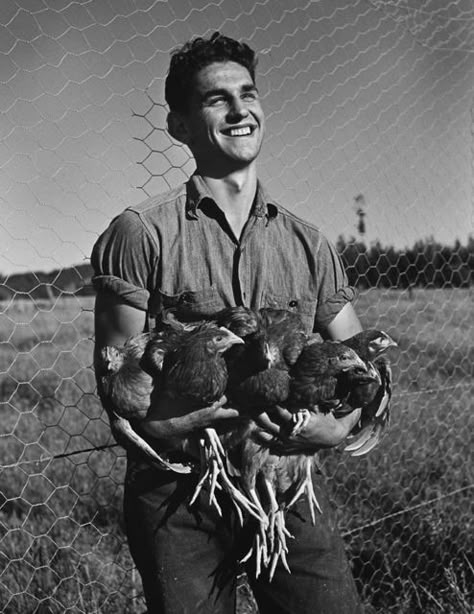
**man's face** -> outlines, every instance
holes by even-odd
[[[187,142],[196,160],[198,168],[227,172],[248,166],[255,160],[261,148],[264,131],[264,116],[260,103],[257,90],[247,69],[236,62],[216,62],[198,71],[195,77],[188,112],[184,117],[187,133]]]

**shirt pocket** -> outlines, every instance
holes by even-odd
[[[267,292],[264,297],[262,306],[277,309],[282,309],[294,312],[299,314],[308,333],[312,333],[314,329],[317,304],[317,298],[300,297],[285,295],[281,295]]]
[[[172,310],[176,317],[182,321],[192,321],[209,318],[222,309],[225,305],[216,288],[210,287],[205,289],[195,290],[188,290],[174,294],[168,294],[158,290],[157,302],[158,302],[157,308],[158,316],[165,310]]]

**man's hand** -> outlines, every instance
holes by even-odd
[[[181,439],[199,430],[210,427],[217,427],[223,424],[227,424],[229,420],[235,420],[241,418],[238,410],[223,406],[228,402],[224,395],[220,400],[207,407],[198,409],[187,413],[171,416],[164,404],[152,408],[145,419],[140,426],[143,433],[156,439],[168,440],[171,439]]]
[[[311,411],[309,419],[305,427],[295,435],[290,435],[293,424],[293,414],[284,408],[278,407],[270,413],[263,412],[254,420],[262,430],[259,434],[259,441],[282,455],[303,452],[315,452],[320,449],[334,447],[343,442],[360,419],[361,410],[357,409],[337,420],[332,413],[324,414]]]

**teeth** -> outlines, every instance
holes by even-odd
[[[250,135],[251,133],[251,128],[249,127],[245,127],[241,128],[235,128],[230,130],[230,135],[233,136],[243,136]]]

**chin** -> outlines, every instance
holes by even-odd
[[[260,151],[260,147],[258,148],[250,148],[246,150],[234,152],[229,152],[229,158],[239,161],[249,163],[253,162],[258,156]]]

